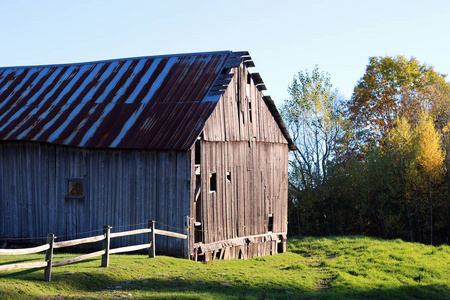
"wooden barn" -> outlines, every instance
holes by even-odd
[[[104,225],[111,225],[114,230],[144,228],[149,220],[156,220],[156,228],[188,234],[188,241],[159,236],[156,242],[156,252],[193,258],[248,258],[286,251],[287,210],[288,151],[295,148],[272,99],[262,94],[265,87],[259,74],[248,72],[254,64],[247,52],[216,52],[142,57],[61,65],[0,68],[0,242],[25,241],[40,244],[48,233],[54,233],[59,241],[99,234]],[[119,239],[116,246],[137,243],[147,237],[134,236]]]

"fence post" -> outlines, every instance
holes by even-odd
[[[151,230],[151,231],[149,234],[149,240],[150,244],[149,251],[149,258],[154,258],[155,256],[155,222],[156,221],[152,220],[148,222],[148,225]]]
[[[103,227],[103,232],[105,236],[105,238],[103,241],[103,249],[105,250],[105,254],[102,255],[102,259],[101,264],[102,267],[108,267],[109,265],[109,260],[110,242],[110,234],[111,226],[108,225]]]
[[[48,234],[47,238],[47,242],[49,243],[50,248],[46,250],[46,255],[45,259],[47,263],[47,266],[45,267],[44,276],[44,281],[48,282],[52,281],[51,280],[52,260],[54,244],[54,240],[55,238],[54,234]]]

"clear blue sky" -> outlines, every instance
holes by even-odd
[[[136,0],[48,1],[0,0],[0,66],[55,64],[163,54],[213,51],[218,50],[248,50],[257,65],[252,71],[260,73],[268,89],[265,94],[270,95],[279,106],[288,97],[287,88],[298,70],[311,69],[317,64],[320,70],[329,72],[333,84],[345,98],[350,98],[354,86],[364,73],[369,57],[400,54],[409,57],[414,56],[420,61],[432,65],[441,73],[450,74],[450,1],[385,0],[323,1],[269,1],[263,0],[253,1],[221,0],[209,1],[140,1]]]

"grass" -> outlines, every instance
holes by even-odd
[[[110,268],[100,268],[100,257],[64,266],[54,267],[52,271],[52,281],[48,283],[43,281],[43,269],[7,271],[0,272],[0,299],[95,299],[118,298],[159,299],[381,299],[450,299],[450,246],[436,247],[396,240],[391,241],[362,237],[351,236],[347,237],[317,238],[293,238],[288,241],[289,252],[282,254],[246,260],[211,261],[207,264],[197,263],[187,260],[161,256],[151,259],[143,255],[113,255],[110,259]],[[25,261],[42,261],[44,256],[40,254],[23,257],[0,256],[0,264],[7,264]],[[56,254],[55,261],[76,255]]]

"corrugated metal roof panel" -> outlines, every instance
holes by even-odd
[[[215,107],[220,96],[207,95],[232,52],[219,52],[145,57],[65,65],[0,68],[0,140],[21,140],[54,143],[79,147],[156,149],[190,149]]]

